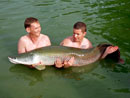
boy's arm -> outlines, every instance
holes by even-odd
[[[23,39],[21,37],[18,43],[18,54],[25,53],[26,52],[25,43]]]
[[[93,47],[91,42],[88,40],[89,47],[87,48],[92,48]]]
[[[51,46],[51,42],[48,36],[46,36],[45,40],[46,38],[46,46]]]
[[[72,47],[72,42],[70,41],[71,40],[67,38],[63,40],[60,44],[62,46]]]

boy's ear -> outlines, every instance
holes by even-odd
[[[26,32],[30,33],[28,32],[30,32],[30,28],[27,27],[26,30]]]
[[[82,33],[85,35],[83,36],[85,36],[87,32]]]

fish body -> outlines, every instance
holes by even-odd
[[[81,66],[93,63],[94,62],[95,62],[100,59],[104,52],[106,48],[106,47],[104,48],[103,46],[104,44],[100,45],[97,45],[99,46],[89,49],[82,49],[69,47],[59,46],[50,46],[37,49],[30,52],[25,53],[21,54],[19,54],[16,56],[12,57],[8,57],[9,61],[15,64],[19,64],[30,65],[36,64],[40,62],[44,63],[43,64],[42,66],[37,66],[37,69],[40,70],[44,69],[46,67],[44,66],[54,65],[54,64],[57,59],[61,59],[61,61],[68,60],[72,57],[74,57],[74,62],[72,66]]]

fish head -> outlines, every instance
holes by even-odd
[[[39,61],[39,56],[32,54],[20,54],[20,55],[12,57],[10,55],[8,58],[11,63],[16,64],[23,64],[28,65],[37,64],[40,60]]]
[[[10,62],[14,64],[18,64],[16,57],[11,57],[9,56],[8,58]]]

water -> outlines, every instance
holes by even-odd
[[[130,98],[130,59],[129,61],[130,55],[130,9],[130,1],[128,0],[74,0],[0,0],[0,67],[0,98],[96,98],[94,97],[103,98]],[[86,37],[93,43],[93,46],[95,46],[102,42],[106,42],[111,43],[120,47],[121,57],[125,60],[125,64],[118,64],[112,61],[107,60],[103,60],[87,66],[76,68],[61,69],[57,69],[54,67],[47,67],[46,70],[38,71],[34,69],[30,69],[24,66],[20,65],[15,65],[10,63],[7,58],[10,54],[11,55],[17,54],[17,44],[18,40],[21,36],[26,34],[23,24],[25,19],[30,16],[38,18],[41,24],[42,32],[50,37],[52,45],[58,45],[65,38],[72,35],[72,28],[74,23],[78,21],[82,21],[86,23],[88,29]]]

